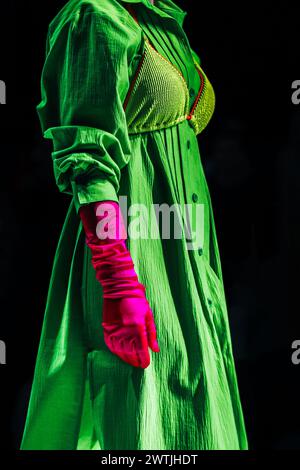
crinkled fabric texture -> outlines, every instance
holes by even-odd
[[[42,96],[38,111],[44,135],[53,139],[53,154],[54,176],[61,191],[70,195],[70,204],[60,235],[54,259],[26,422],[20,449],[85,450],[89,449],[116,450],[239,450],[248,448],[230,333],[230,327],[212,206],[195,132],[187,120],[167,128],[129,135],[122,105],[141,56],[142,32],[148,36],[159,52],[180,69],[188,85],[192,105],[199,86],[199,77],[192,59],[196,54],[191,48],[183,27],[185,13],[171,0],[157,1],[154,7],[146,0],[131,0],[139,15],[140,26],[126,13],[123,0],[70,0],[49,25],[46,58],[41,80]],[[165,238],[159,221],[159,237],[132,237],[129,223],[127,244],[140,282],[146,287],[147,298],[154,315],[160,352],[151,354],[151,364],[144,370],[131,366],[109,351],[104,342],[101,325],[103,297],[101,287],[95,276],[78,211],[82,204],[104,200],[117,200],[126,195],[128,208],[135,204],[142,204],[149,209],[154,204],[180,205],[189,204],[192,209],[201,208],[200,227],[188,214],[184,216],[198,236],[193,250],[186,236]]]

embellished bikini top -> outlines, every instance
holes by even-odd
[[[181,71],[155,49],[144,33],[144,49],[123,104],[128,125],[129,134],[145,132],[170,127],[187,119],[197,135],[202,132],[209,122],[213,114],[215,106],[215,94],[211,84],[197,61],[193,58],[194,63],[200,78],[200,84],[199,89],[191,109],[188,85]],[[138,24],[137,18],[131,5],[125,6]]]

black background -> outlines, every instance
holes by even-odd
[[[299,62],[300,50],[298,38],[300,7],[284,2],[258,1],[233,3],[227,2],[178,2],[188,13],[183,24],[191,45],[201,58],[203,68],[213,84],[216,95],[216,111],[211,123],[199,138],[200,149],[211,193],[222,261],[238,378],[250,449],[300,449],[300,365],[293,365],[291,359],[293,340],[300,339],[299,316],[299,195],[300,107],[291,103],[292,82],[300,78]],[[49,142],[43,140],[35,108],[40,99],[40,76],[44,58],[47,24],[64,4],[62,0],[16,1],[0,5],[0,79],[7,83],[7,105],[0,105],[1,233],[1,306],[0,337],[7,345],[7,364],[0,366],[1,389],[0,394],[0,448],[13,450],[19,447],[25,418],[54,253],[69,202],[69,196],[59,193],[54,181]]]

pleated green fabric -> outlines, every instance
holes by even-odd
[[[53,170],[58,189],[72,197],[55,253],[39,347],[21,449],[50,450],[247,450],[248,444],[235,367],[218,244],[211,200],[201,160],[195,128],[188,119],[143,132],[129,132],[128,122],[134,111],[133,107],[124,110],[123,106],[143,53],[145,34],[159,53],[182,73],[189,91],[184,108],[191,110],[201,84],[194,60],[201,60],[191,48],[183,28],[185,12],[170,0],[156,1],[154,6],[146,0],[126,2],[133,4],[139,20],[139,26],[128,13],[122,0],[70,0],[49,25],[45,64],[42,72],[41,87],[42,98],[37,108],[44,137],[53,139]],[[197,249],[190,249],[188,237],[163,237],[161,222],[158,237],[136,238],[128,234],[127,245],[131,253],[139,279],[146,286],[146,295],[155,317],[160,353],[151,353],[151,365],[146,370],[130,366],[109,351],[104,342],[102,328],[102,289],[95,276],[78,211],[81,205],[89,202],[121,199],[124,211],[138,203],[147,209],[156,205],[202,207],[203,223],[200,228],[191,216],[185,216],[191,228],[201,235]]]

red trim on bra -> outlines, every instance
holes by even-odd
[[[200,88],[196,98],[189,114],[187,117],[187,118],[189,121],[192,117],[196,108],[203,91],[204,87],[204,80],[205,80],[203,75],[199,68],[196,67],[198,73],[200,78]]]

